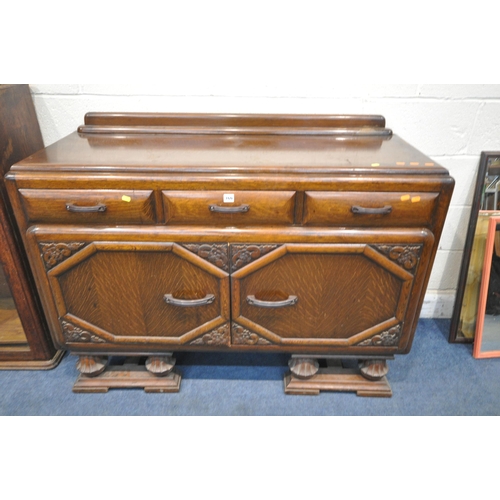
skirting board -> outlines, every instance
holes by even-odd
[[[428,291],[425,296],[420,316],[421,318],[444,319],[448,319],[452,317],[456,294],[456,291]]]

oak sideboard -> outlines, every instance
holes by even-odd
[[[194,350],[288,352],[290,372],[284,378],[286,393],[315,394],[322,390],[356,391],[359,396],[390,396],[387,360],[410,351],[424,296],[455,183],[447,171],[390,131],[383,116],[89,113],[76,132],[11,167],[5,181],[40,294],[52,337],[57,347],[78,355],[77,366],[81,373],[74,387],[75,392],[99,392],[114,387],[135,386],[158,392],[179,391],[181,378],[175,367],[175,352]],[[113,355],[145,360],[117,368],[107,365]]]

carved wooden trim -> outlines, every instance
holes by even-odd
[[[231,338],[232,344],[237,345],[269,345],[272,343],[270,341],[238,324],[233,322],[231,332]]]
[[[279,247],[281,245],[273,244],[275,245],[269,244],[256,245],[250,244],[244,244],[240,245],[236,244],[237,245],[231,245],[231,272],[233,272],[256,260]]]
[[[420,260],[423,245],[371,245],[377,250],[397,263],[406,270],[410,272],[414,272]]]
[[[47,270],[49,270],[65,260],[85,246],[87,243],[75,242],[70,243],[40,243],[41,255]]]
[[[225,324],[215,329],[210,332],[204,334],[200,337],[190,342],[190,345],[229,345],[230,341],[230,328],[229,323],[225,323]]]
[[[398,346],[402,331],[402,326],[403,325],[399,324],[387,330],[359,343],[358,346]]]
[[[183,247],[199,256],[201,258],[209,262],[219,268],[229,273],[228,244],[182,244]]]
[[[299,379],[306,380],[311,378],[318,373],[319,369],[319,363],[316,359],[312,358],[302,357],[292,357],[288,363],[290,370],[295,377]]]
[[[148,372],[149,372],[156,376],[161,377],[165,376],[172,372],[176,363],[176,359],[170,354],[167,354],[162,356],[150,356],[146,359],[145,366]]]
[[[389,370],[387,364],[385,360],[365,360],[360,362],[360,371],[363,377],[369,380],[373,381],[377,381],[381,380],[385,376],[386,376]]]
[[[105,371],[108,363],[108,357],[92,356],[87,356],[81,355],[76,363],[76,367],[81,374],[87,377],[96,377],[101,374]]]
[[[77,342],[88,343],[105,343],[106,341],[98,336],[85,330],[70,323],[62,319],[61,322],[63,332],[66,342],[70,342],[73,343]]]

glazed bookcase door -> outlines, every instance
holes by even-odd
[[[357,346],[393,348],[400,347],[404,325],[409,306],[410,296],[424,245],[412,243],[411,245],[357,244],[294,244],[276,245],[274,250],[233,272],[231,277],[233,290],[233,342],[245,344],[244,339],[253,338],[254,342],[278,346],[336,347]],[[238,246],[233,246],[233,261]]]
[[[27,348],[28,344],[25,332],[8,282],[2,265],[0,265],[0,350]]]
[[[106,344],[133,346],[174,346],[185,344],[212,344],[223,345],[229,343],[229,281],[228,274],[185,248],[173,243],[81,242],[41,242],[39,246],[52,292],[63,337],[62,342],[73,350],[95,348],[106,350]]]

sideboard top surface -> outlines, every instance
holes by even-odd
[[[242,173],[260,172],[289,173],[363,174],[380,175],[394,174],[409,175],[448,175],[447,171],[385,127],[385,118],[378,116],[235,115],[181,115],[124,113],[120,114],[88,113],[84,124],[75,132],[18,163],[12,167],[12,171],[31,171],[40,169],[58,171],[80,170],[104,172],[109,171],[171,172]]]

